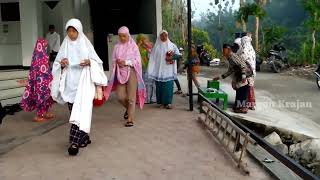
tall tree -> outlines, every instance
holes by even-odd
[[[306,24],[312,31],[311,38],[312,36],[312,47],[311,58],[311,62],[313,65],[315,58],[316,40],[316,34],[320,29],[320,0],[304,0],[303,2],[305,10],[309,13],[310,17]]]
[[[263,10],[263,6],[265,6],[267,2],[267,0],[255,0],[256,4],[256,8],[254,10],[254,15],[256,20],[255,31],[255,47],[256,51],[259,51],[259,34],[260,22],[261,18],[265,17],[266,15],[266,13],[264,9]]]
[[[255,47],[256,51],[259,51],[259,37],[260,19],[261,19],[266,16],[266,11],[262,8],[263,2],[260,6],[258,3],[250,3],[252,4],[247,4],[239,9],[239,10],[236,15],[237,20],[238,22],[243,20],[244,22],[248,22],[249,16],[255,16]]]
[[[214,3],[210,3],[209,5],[215,10],[213,11],[208,11],[205,17],[207,25],[207,31],[210,32],[209,34],[211,38],[214,38],[215,43],[213,44],[218,45],[220,45],[220,47],[215,47],[221,51],[223,43],[229,40],[229,39],[233,39],[233,35],[236,30],[234,24],[235,21],[234,18],[232,6],[235,4],[235,0],[218,0]],[[232,19],[230,22],[230,18]],[[219,43],[216,42],[218,41]]]
[[[185,0],[162,0],[162,12],[163,24],[163,28],[167,30],[170,34],[171,39],[178,45],[180,46],[184,46],[186,42],[186,33],[187,35],[186,26],[187,16],[186,5]]]
[[[246,23],[243,18],[242,16],[241,18],[242,29],[245,33],[247,30],[247,28]],[[244,0],[240,0],[240,7],[241,9],[244,5]]]

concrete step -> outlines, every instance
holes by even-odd
[[[20,87],[24,87],[25,85],[20,82],[17,81],[21,80],[25,80],[23,79],[18,79],[14,80],[8,80],[0,81],[0,91],[11,89],[20,88]]]
[[[20,79],[27,78],[28,76],[29,71],[25,70],[17,70],[13,71],[0,71],[0,83],[2,84],[1,80],[2,81],[11,80]]]
[[[12,98],[4,100],[1,100],[2,107],[3,106],[15,104],[17,104],[21,102],[22,97],[20,96],[21,97]]]
[[[2,102],[4,100],[12,99],[14,98],[21,97],[25,89],[24,87],[19,87],[21,88],[9,89],[0,91],[0,101]]]
[[[29,71],[27,70],[4,70],[0,71],[0,99],[2,106],[4,106],[10,104],[15,104],[20,103],[25,87],[26,86],[22,83],[18,81],[21,80],[27,80]]]

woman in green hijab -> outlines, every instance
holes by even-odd
[[[143,77],[144,82],[146,87],[146,94],[147,94],[145,103],[147,104],[151,104],[155,102],[156,102],[155,97],[155,92],[156,88],[155,85],[155,81],[149,78],[148,77],[148,72],[147,74],[149,59],[149,55],[151,52],[153,44],[152,46],[152,44],[146,36],[142,34],[139,34],[136,39],[137,45],[138,45],[141,56],[142,65]]]

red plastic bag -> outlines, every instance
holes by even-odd
[[[105,102],[106,101],[104,96],[103,89],[101,86],[97,86],[96,88],[96,92],[95,96],[93,100],[93,106],[96,107],[102,106]]]

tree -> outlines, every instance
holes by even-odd
[[[186,29],[187,19],[187,12],[185,2],[185,0],[162,0],[162,8],[163,28],[165,29],[169,32],[171,40],[175,42],[177,45],[181,46],[185,46],[186,42],[187,33]]]
[[[244,6],[242,6],[236,14],[237,21],[240,22],[242,21],[243,22],[247,23],[249,18],[249,16],[255,16],[256,21],[255,26],[255,47],[256,51],[259,51],[259,33],[260,23],[260,19],[266,16],[266,12],[262,7],[263,3],[260,4],[256,3],[250,3],[252,4],[247,4]],[[265,2],[262,0],[261,0],[261,1]]]
[[[263,30],[263,34],[265,38],[264,39],[263,44],[264,48],[263,49],[263,53],[266,53],[272,46],[275,43],[282,41],[283,37],[284,37],[284,33],[287,32],[287,29],[281,26],[273,25],[266,27]]]
[[[254,4],[245,4],[247,5],[242,5],[238,11],[237,13],[236,11],[236,18],[238,22],[243,24],[246,27],[247,27],[248,20],[250,15],[253,15]],[[247,31],[247,30],[245,27],[245,31]]]
[[[247,26],[246,25],[247,21],[246,23],[242,17],[241,18],[242,29],[244,33],[245,32],[247,31]],[[244,0],[240,0],[240,7],[241,9],[244,5]]]
[[[304,0],[303,3],[305,10],[309,13],[310,17],[306,23],[307,27],[311,29],[312,31],[311,38],[312,36],[312,40],[311,59],[311,63],[313,64],[315,59],[316,41],[316,34],[320,29],[320,0]]]
[[[266,15],[266,13],[264,9],[263,10],[263,6],[265,6],[267,2],[267,0],[255,0],[256,4],[255,8],[253,12],[256,20],[255,33],[255,45],[256,51],[259,51],[259,33],[260,23],[260,19],[265,17]]]
[[[204,30],[199,29],[194,27],[193,29],[192,27],[192,40],[195,45],[203,45],[205,50],[209,53],[211,57],[217,57],[218,55],[217,51],[212,45],[210,42],[210,40],[208,32]]]
[[[235,2],[235,0],[217,0],[216,3],[212,3],[208,4],[215,10],[213,11],[209,11],[202,17],[203,21],[207,24],[207,27],[204,29],[209,32],[209,36],[211,40],[214,44],[218,50],[222,50],[222,44],[228,41],[233,41],[234,34],[237,30],[237,28],[234,23],[235,21],[234,12],[232,8],[232,4],[233,6]]]
[[[192,39],[193,43],[199,45],[197,44],[210,43],[209,35],[208,32],[197,28],[192,28],[192,36],[193,34]]]

